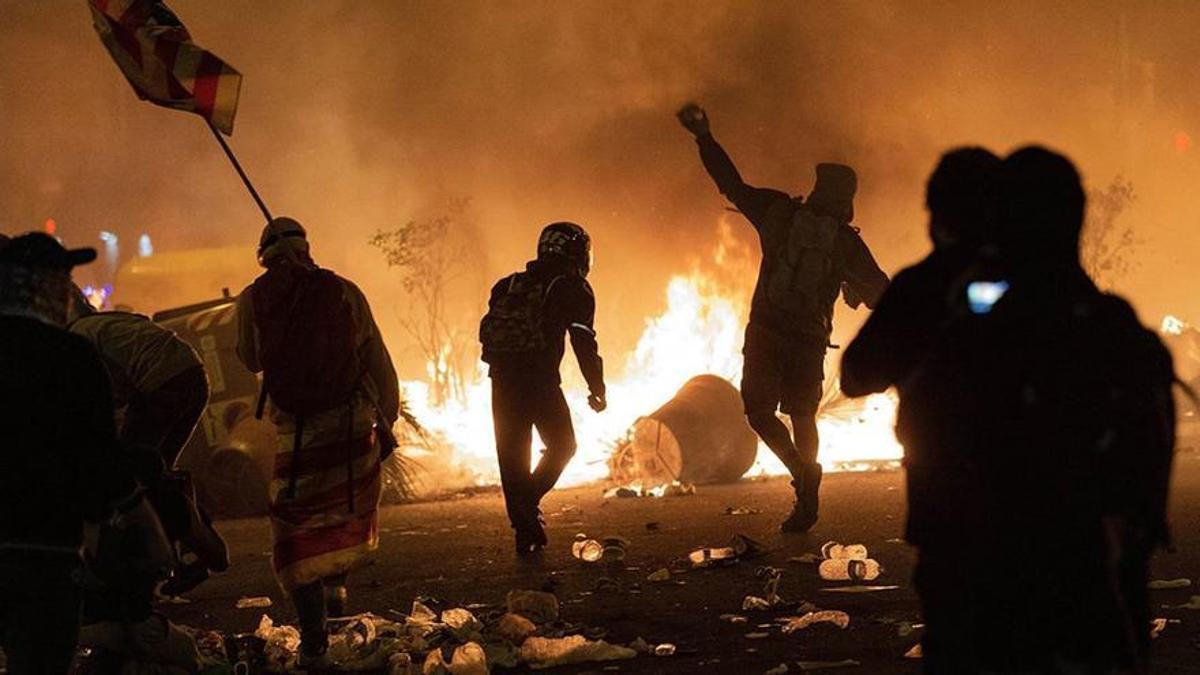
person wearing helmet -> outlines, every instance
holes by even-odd
[[[606,408],[603,368],[594,330],[595,298],[587,278],[592,260],[590,237],[580,225],[560,221],[544,227],[539,239],[536,260],[527,263],[525,270],[504,277],[492,288],[488,310],[479,327],[483,361],[489,364],[497,454],[508,516],[514,530],[517,554],[524,557],[540,550],[548,543],[539,507],[541,499],[551,490],[576,450],[576,442],[569,409],[562,391],[559,369],[565,350],[565,338],[567,334],[589,389],[588,405],[598,413]],[[531,472],[532,431],[536,428],[547,449]]]
[[[301,626],[300,665],[309,669],[328,665],[327,615],[343,615],[347,598],[346,575],[378,547],[378,508],[381,495],[381,460],[399,411],[399,387],[395,371],[365,296],[352,282],[315,265],[304,228],[295,220],[281,216],[268,223],[261,235],[256,258],[266,271],[239,295],[237,303],[239,334],[237,354],[251,372],[263,374],[263,393],[259,413],[267,412],[279,434],[269,498],[273,541],[272,562],[277,579],[294,601]]]
[[[824,357],[832,331],[832,315],[839,292],[853,309],[864,303],[871,309],[889,282],[854,226],[854,198],[858,179],[852,167],[829,163],[817,164],[815,184],[807,199],[748,185],[722,147],[712,137],[706,112],[695,103],[686,105],[676,114],[683,126],[695,136],[703,164],[718,187],[758,232],[763,253],[744,343],[744,372],[741,391],[749,424],[791,472],[796,498],[795,507],[780,528],[785,532],[806,532],[817,522],[822,466],[816,462],[819,442],[816,415],[823,391]],[[778,410],[791,417],[792,434],[776,414]]]

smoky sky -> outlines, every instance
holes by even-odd
[[[1121,286],[1152,323],[1168,310],[1198,321],[1195,229],[1200,213],[1191,195],[1200,167],[1180,133],[1200,138],[1199,9],[1191,2],[558,2],[406,2],[243,0],[176,0],[170,4],[198,42],[244,73],[241,102],[231,142],[271,208],[307,224],[318,260],[360,281],[377,307],[399,301],[397,283],[365,240],[377,228],[394,227],[448,197],[468,197],[481,242],[478,267],[495,277],[523,264],[543,223],[574,219],[594,233],[600,335],[618,350],[630,348],[647,316],[661,310],[666,279],[709,261],[725,204],[702,170],[694,144],[673,118],[675,108],[692,99],[708,108],[715,132],[750,183],[806,193],[817,161],[846,161],[861,173],[857,223],[885,270],[893,272],[927,251],[923,183],[941,151],[969,142],[1004,153],[1028,142],[1043,143],[1071,155],[1092,186],[1122,175],[1132,180],[1139,198],[1129,215],[1141,238],[1136,270]],[[242,245],[249,275],[261,218],[199,118],[138,101],[96,38],[84,0],[0,1],[0,227],[7,233],[30,229],[53,216],[69,243],[91,243],[102,228],[128,239],[148,230],[161,250]],[[220,289],[197,289],[178,303],[202,300]],[[739,220],[739,235],[752,244],[754,233]]]

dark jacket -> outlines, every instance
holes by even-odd
[[[795,318],[782,313],[767,301],[765,283],[778,259],[778,252],[786,245],[793,214],[797,208],[807,208],[799,198],[793,198],[781,191],[751,186],[745,183],[729,156],[710,134],[697,138],[703,164],[720,190],[758,231],[763,255],[750,313],[750,322],[789,336],[801,333],[814,333],[812,326],[825,326],[823,338],[827,339],[835,300],[844,283],[847,290],[847,301],[860,300],[872,309],[888,283],[888,277],[879,267],[855,228],[843,223],[837,232],[832,262],[833,271],[818,303],[825,316],[813,317],[799,325]]]
[[[950,309],[955,300],[951,295],[960,292],[960,278],[970,265],[973,255],[970,251],[951,248],[936,250],[919,263],[903,270],[894,277],[855,338],[847,347],[841,362],[840,384],[843,392],[852,397],[882,392],[891,387],[900,387],[903,394],[903,383],[919,364],[943,327]]]
[[[601,395],[605,393],[602,359],[599,354],[594,326],[595,300],[593,291],[586,279],[576,274],[567,273],[562,267],[536,259],[527,264],[526,273],[537,276],[546,286],[542,316],[547,346],[543,350],[534,352],[492,354],[485,352],[482,359],[489,364],[489,375],[494,378],[520,378],[532,384],[544,384],[556,386],[561,382],[560,367],[565,351],[565,336],[569,334],[573,350],[591,393]],[[491,293],[491,303],[507,290],[509,276],[495,283]]]
[[[108,377],[96,351],[82,338],[33,318],[0,315],[0,424],[5,438],[0,449],[0,548],[31,546],[57,548],[68,554],[81,546],[83,521],[100,522],[111,514],[115,504],[131,497],[136,486],[126,456],[117,443]]]

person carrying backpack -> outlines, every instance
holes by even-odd
[[[591,266],[591,242],[585,230],[575,223],[559,222],[545,226],[538,241],[537,259],[528,263],[525,270],[503,278],[492,288],[488,309],[479,326],[483,360],[488,363],[492,386],[492,405],[499,465],[508,516],[515,532],[517,555],[526,556],[542,549],[548,543],[539,507],[541,499],[551,490],[574,453],[576,444],[570,412],[561,389],[559,369],[564,352],[567,333],[590,392],[587,404],[598,413],[607,407],[602,363],[593,326],[595,307],[594,293],[586,278]],[[532,429],[536,428],[547,448],[531,473]]]
[[[274,546],[272,560],[277,579],[296,605],[301,631],[301,666],[318,666],[324,663],[328,642],[326,615],[345,613],[346,574],[378,546],[378,508],[381,492],[381,439],[389,438],[399,411],[399,387],[395,370],[364,295],[353,283],[314,264],[304,228],[292,218],[273,218],[263,230],[258,249],[259,264],[267,270],[239,295],[237,305],[239,328],[238,356],[252,372],[262,372],[263,392],[258,414],[266,408],[277,427],[279,440],[269,498]]]
[[[817,522],[822,466],[816,462],[819,443],[816,415],[823,390],[824,356],[830,340],[834,305],[840,292],[853,309],[864,303],[871,309],[888,284],[888,276],[881,270],[855,227],[849,226],[854,218],[853,200],[858,180],[851,166],[825,163],[816,165],[816,184],[807,199],[746,184],[728,155],[712,136],[706,112],[696,104],[687,104],[676,114],[683,126],[695,136],[703,164],[717,186],[758,231],[763,255],[745,336],[742,395],[749,424],[790,471],[796,496],[795,508],[781,526],[783,532],[806,532]],[[792,435],[776,414],[778,409],[791,418]]]

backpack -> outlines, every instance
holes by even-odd
[[[547,341],[544,322],[544,304],[550,289],[561,276],[546,281],[526,272],[517,272],[498,283],[489,302],[489,308],[480,325],[479,336],[486,362],[492,354],[505,354],[538,352],[547,348]]]
[[[313,415],[350,402],[364,372],[356,342],[356,328],[344,281],[328,270],[283,266],[268,271],[257,279],[250,288],[259,336],[259,357],[263,372],[264,390],[278,408],[297,417]]]
[[[774,251],[772,265],[765,281],[766,298],[770,306],[785,316],[802,318],[816,316],[823,318],[822,299],[833,271],[833,252],[840,223],[832,217],[816,215],[810,208],[802,207],[794,210],[783,245]]]

